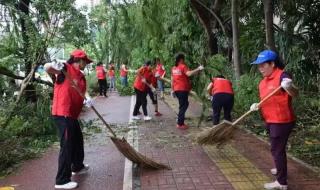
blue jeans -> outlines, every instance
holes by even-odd
[[[109,89],[110,91],[115,90],[115,77],[109,77]]]
[[[127,87],[128,85],[128,83],[127,76],[123,77],[120,77],[121,82],[122,86],[123,86]]]
[[[161,80],[157,79],[157,86],[159,90],[163,92],[164,90],[164,84],[163,80]]]

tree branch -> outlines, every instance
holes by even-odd
[[[227,34],[224,26],[223,23],[217,14],[212,10],[205,5],[199,0],[193,0],[196,2],[208,11],[218,22],[224,34],[227,36]]]

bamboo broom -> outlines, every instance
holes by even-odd
[[[221,146],[227,143],[234,135],[234,134],[236,127],[234,127],[248,115],[252,112],[253,112],[253,110],[249,110],[234,122],[230,122],[225,120],[221,123],[216,125],[209,129],[203,131],[198,134],[196,140],[198,144],[203,145],[207,145],[211,144],[214,145]],[[259,106],[258,107],[276,93],[281,89],[281,85],[274,90],[267,96],[260,101],[257,106]]]
[[[93,105],[91,108],[95,113],[102,121],[111,133],[112,135],[111,139],[116,146],[119,151],[127,158],[138,165],[146,168],[157,169],[171,169],[170,167],[166,165],[161,163],[157,163],[157,162],[143,155],[135,150],[127,141],[124,137],[121,139],[117,138],[116,134]],[[86,98],[79,88],[73,81],[67,72],[63,71],[62,70],[63,73],[70,82],[77,92],[85,99],[87,99]]]

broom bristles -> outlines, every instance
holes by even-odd
[[[233,126],[231,122],[224,120],[223,122],[209,129],[203,131],[199,133],[196,140],[198,144],[203,145],[214,145],[221,146],[227,143],[233,136],[234,132],[236,128]]]
[[[171,170],[171,168],[167,165],[160,163],[158,163],[153,160],[149,158],[148,158],[135,150],[126,140],[125,138],[120,139],[113,137],[111,137],[111,139],[114,143],[119,151],[127,158],[133,162],[141,166],[146,168],[157,169],[166,169]]]

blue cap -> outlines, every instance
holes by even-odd
[[[270,61],[275,61],[277,59],[277,55],[274,51],[270,50],[265,50],[261,52],[260,52],[256,60],[250,64],[260,64]]]

